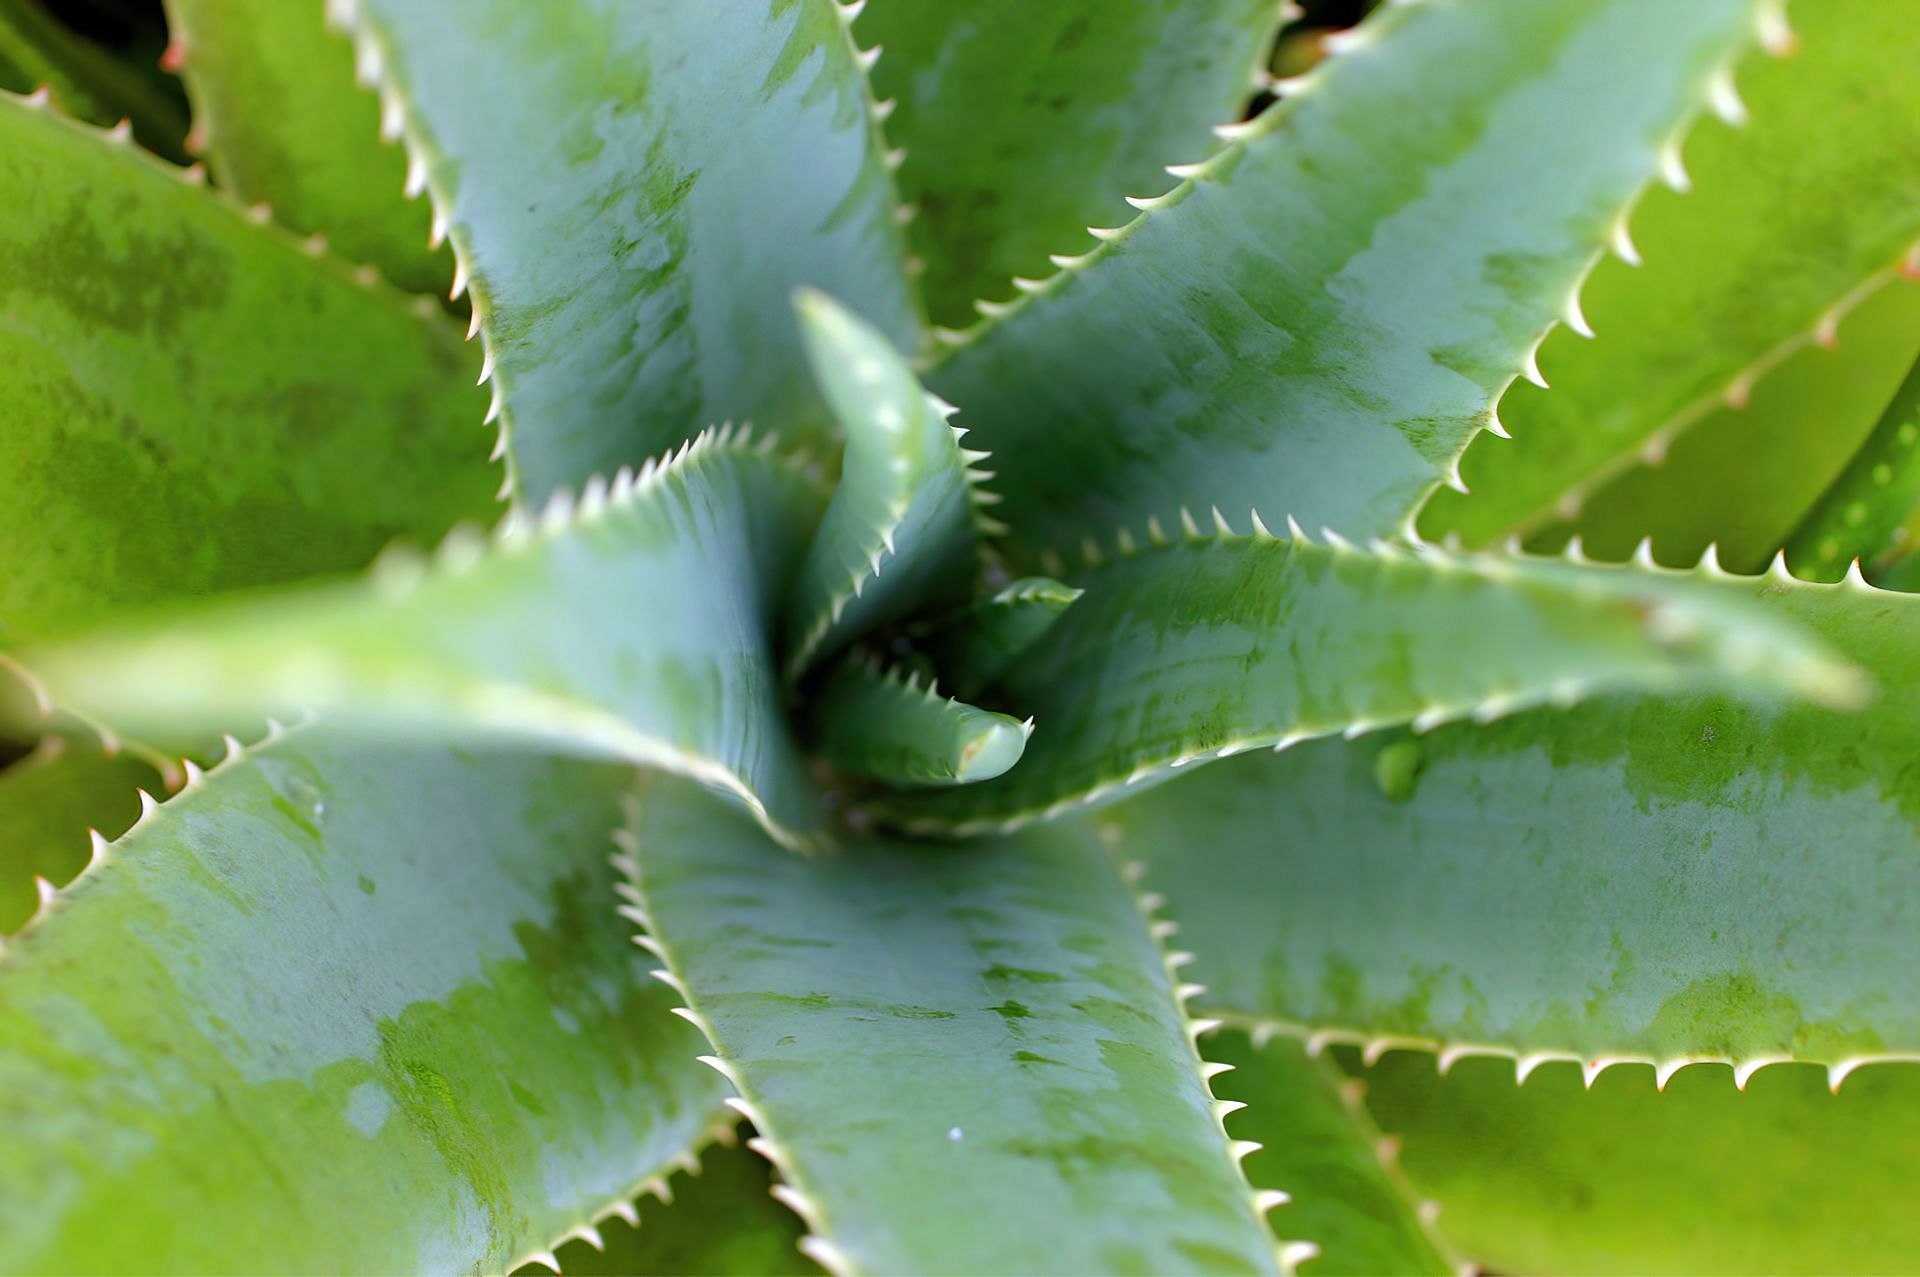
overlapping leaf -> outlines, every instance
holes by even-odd
[[[428,247],[430,215],[425,202],[408,203],[402,196],[407,158],[397,145],[381,145],[380,101],[355,85],[353,49],[346,40],[326,29],[321,0],[235,4],[221,0],[166,0],[178,63],[195,104],[195,140],[218,182],[246,201],[270,203],[276,221],[299,232],[323,234],[333,251],[350,261],[374,263],[395,283],[411,291],[444,293],[453,279],[452,254]]]
[[[822,294],[804,291],[796,303],[814,376],[847,438],[838,487],[786,597],[787,669],[794,676],[864,631],[933,601],[964,601],[971,585],[980,495],[971,486],[981,477],[968,466],[985,455],[961,449],[957,432],[946,423],[952,408],[927,395],[883,334]]]
[[[1078,580],[1087,590],[1001,682],[1006,706],[1037,721],[1021,765],[997,780],[882,809],[914,831],[971,833],[1014,826],[1163,781],[1185,766],[1243,750],[1412,722],[1425,727],[1623,688],[1745,687],[1844,701],[1859,690],[1847,667],[1789,623],[1743,600],[1650,574],[1552,561],[1469,556],[1281,540],[1257,532],[1253,537],[1190,538],[1128,554]]]
[[[1920,1226],[1897,1190],[1920,1151],[1920,1071],[1908,1065],[1866,1069],[1833,1096],[1813,1068],[1769,1068],[1737,1092],[1720,1069],[1689,1069],[1657,1093],[1646,1070],[1615,1070],[1583,1092],[1580,1072],[1569,1065],[1547,1065],[1517,1088],[1506,1061],[1465,1061],[1441,1079],[1426,1056],[1393,1055],[1367,1075],[1369,1102],[1383,1126],[1403,1140],[1402,1164],[1415,1183],[1444,1203],[1439,1227],[1477,1263],[1490,1271],[1588,1274],[1701,1273],[1901,1273],[1920,1255]]]
[[[1590,3],[1384,5],[1303,84],[1097,250],[953,351],[928,377],[999,464],[999,487],[1017,516],[1009,547],[1019,567],[1119,525],[1213,503],[1361,537],[1401,532],[1414,506],[1446,473],[1570,296],[1632,192],[1654,172],[1658,149],[1704,99],[1710,74],[1745,43],[1757,5],[1742,0],[1608,0]]]
[[[958,327],[973,321],[975,298],[1004,298],[1015,275],[1037,279],[1052,271],[1048,256],[1085,244],[1087,226],[1108,226],[1127,212],[1124,196],[1163,188],[1165,163],[1200,159],[1217,145],[1209,129],[1240,118],[1285,7],[1279,0],[1139,0],[1119,6],[1104,0],[987,0],[960,6],[945,0],[894,0],[865,9],[856,29],[861,39],[885,49],[872,72],[876,93],[897,104],[886,125],[888,138],[906,151],[899,175],[903,195],[918,211],[908,231],[927,264],[922,282],[934,320]]]
[[[1647,537],[1656,562],[1675,566],[1696,563],[1711,543],[1721,564],[1733,572],[1757,572],[1765,568],[1864,443],[1920,348],[1920,288],[1896,285],[1881,290],[1842,320],[1831,347],[1811,345],[1796,352],[1755,383],[1748,404],[1718,407],[1681,432],[1661,455],[1623,473],[1593,493],[1575,519],[1545,527],[1528,540],[1537,549],[1558,551],[1577,533],[1588,557],[1625,561]],[[1825,579],[1838,580],[1852,555],[1839,560]],[[1790,557],[1798,569],[1805,555]]]
[[[1481,440],[1462,467],[1472,498],[1439,494],[1421,525],[1431,535],[1457,528],[1471,544],[1531,532],[1571,510],[1602,481],[1725,402],[1744,400],[1759,373],[1797,346],[1829,335],[1839,316],[1895,277],[1903,257],[1920,241],[1920,86],[1906,70],[1920,54],[1920,30],[1894,7],[1871,4],[1797,4],[1791,12],[1795,33],[1791,58],[1754,60],[1718,89],[1724,113],[1752,121],[1740,130],[1709,123],[1687,142],[1684,167],[1696,189],[1685,197],[1656,191],[1632,217],[1632,252],[1646,263],[1637,271],[1618,261],[1603,264],[1580,295],[1596,339],[1589,344],[1568,333],[1554,336],[1539,358],[1551,391],[1517,387],[1499,406],[1513,441]]]
[[[974,697],[999,680],[1082,594],[1080,590],[1042,576],[1016,580],[993,592],[978,598],[962,613],[937,617],[913,628],[941,678],[950,682],[958,696]]]
[[[659,781],[642,799],[633,869],[642,918],[743,1101],[811,1234],[805,1248],[831,1270],[851,1272],[1273,1272],[1275,1249],[1220,1128],[1165,965],[1134,902],[1103,851],[1084,829],[1064,828],[957,849],[870,842],[812,862],[784,854],[739,815],[680,781]]]
[[[1146,882],[1167,895],[1209,994],[1208,1011],[1356,1040],[1403,1040],[1597,1063],[1626,1056],[1672,1065],[1698,1056],[1754,1064],[1783,1056],[1832,1064],[1837,1078],[1860,1057],[1920,1051],[1920,1000],[1910,976],[1920,949],[1920,779],[1915,773],[1920,598],[1771,578],[1724,583],[1722,590],[1766,596],[1872,674],[1881,691],[1869,709],[1851,713],[1700,697],[1626,697],[1379,744],[1310,746],[1284,756],[1237,759],[1112,811],[1122,855],[1147,863]]]
[[[787,839],[815,822],[811,787],[787,730],[769,641],[771,607],[822,504],[812,479],[733,432],[711,432],[663,463],[590,487],[578,505],[557,500],[539,522],[512,520],[490,546],[475,535],[450,538],[431,565],[399,556],[383,561],[371,578],[216,604],[32,655],[56,701],[132,726],[219,728],[251,715],[320,711],[375,732],[414,740],[507,742],[667,768],[732,793]]]
[[[1889,588],[1910,590],[1920,583],[1920,565],[1913,561],[1916,515],[1920,509],[1920,390],[1920,364],[1914,365],[1884,408],[1870,436],[1792,534],[1787,556],[1797,573],[1834,581],[1845,575],[1854,560],[1861,560],[1872,580]]]
[[[909,787],[976,783],[1004,773],[1019,760],[1032,725],[940,695],[935,684],[881,665],[870,657],[855,657],[839,664],[819,686],[808,707],[812,740],[825,760],[850,773]]]
[[[398,292],[356,282],[347,266],[305,254],[289,235],[259,226],[153,159],[12,97],[0,96],[0,313],[0,450],[0,551],[9,567],[0,586],[0,644],[75,628],[128,603],[174,598],[359,566],[395,537],[436,538],[459,519],[488,511],[492,487],[470,352],[442,316],[419,316]]]
[[[809,283],[841,299],[905,347],[917,338],[917,322],[887,168],[871,120],[863,70],[833,0],[748,0],[717,5],[618,0],[334,0],[389,111],[399,118],[417,171],[449,232],[479,320],[523,495],[530,502],[676,445],[710,423],[731,420],[784,429],[825,424],[786,301],[793,288]]]
[[[0,935],[11,934],[38,909],[38,878],[53,886],[65,884],[87,864],[91,852],[89,828],[111,839],[122,833],[140,813],[139,787],[162,793],[158,776],[150,765],[128,753],[109,757],[97,749],[49,736],[31,756],[0,770]]]
[[[140,50],[137,41],[126,38],[141,24],[136,16],[124,21],[119,43],[134,46],[113,51],[72,31],[45,0],[0,0],[0,89],[25,94],[44,89],[55,108],[107,128],[126,120],[141,145],[163,156],[185,162],[186,111],[179,92],[153,62],[158,50]],[[67,12],[68,22],[84,15]]]
[[[610,912],[606,843],[631,773],[608,765],[377,748],[312,728],[243,752],[143,819],[0,955],[0,1266],[10,1271],[496,1271],[549,1244],[665,1167],[713,1123],[722,1087],[692,1061],[699,1036],[670,1016]]]
[[[1217,1095],[1247,1107],[1227,1120],[1234,1133],[1264,1145],[1245,1160],[1244,1167],[1257,1188],[1287,1193],[1290,1199],[1270,1216],[1276,1227],[1297,1236],[1314,1238],[1309,1272],[1317,1277],[1447,1274],[1457,1271],[1421,1219],[1422,1204],[1381,1159],[1376,1147],[1380,1134],[1346,1088],[1351,1085],[1328,1060],[1308,1058],[1297,1042],[1280,1039],[1255,1047],[1244,1033],[1230,1031],[1210,1036],[1203,1045],[1208,1059],[1233,1067],[1213,1084]]]

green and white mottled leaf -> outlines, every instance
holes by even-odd
[[[611,1218],[597,1228],[604,1248],[598,1250],[582,1238],[556,1250],[561,1272],[570,1277],[681,1277],[687,1273],[709,1277],[811,1277],[823,1271],[796,1248],[804,1229],[795,1215],[771,1196],[771,1167],[762,1156],[731,1140],[705,1149],[696,1168],[668,1183],[669,1199],[637,1201],[637,1225]],[[519,1271],[526,1277],[544,1277],[549,1269],[529,1266]]]
[[[905,786],[938,786],[976,783],[1001,775],[1018,762],[1033,726],[1007,715],[987,711],[940,694],[932,681],[922,686],[917,675],[905,675],[873,658],[856,655],[840,663],[824,680],[808,702],[811,741],[825,760],[847,773]]]
[[[846,436],[839,486],[787,594],[787,673],[794,678],[862,633],[931,602],[965,600],[972,584],[978,515],[970,463],[986,456],[960,448],[958,431],[946,423],[952,408],[926,394],[884,334],[826,296],[809,289],[795,298],[807,352],[819,387]]]
[[[113,756],[60,737],[46,737],[31,755],[0,770],[0,935],[10,934],[36,912],[39,901],[36,877],[55,887],[66,883],[87,865],[91,851],[89,828],[108,838],[118,837],[140,813],[139,788],[161,793],[160,775],[149,764],[126,753]]]
[[[179,65],[195,107],[195,142],[219,183],[247,202],[270,203],[276,221],[298,232],[323,235],[333,251],[350,261],[372,263],[398,285],[410,291],[444,293],[453,279],[451,251],[429,249],[430,210],[424,201],[410,203],[402,196],[407,158],[398,145],[382,144],[379,99],[355,85],[353,46],[326,28],[323,0],[165,0]]]
[[[1817,1060],[1843,1072],[1862,1057],[1920,1054],[1920,775],[1913,766],[1920,701],[1920,598],[1771,578],[1726,582],[1725,591],[1766,597],[1870,673],[1881,691],[1869,709],[1843,714],[1804,705],[1764,706],[1705,696],[1606,698],[1575,709],[1348,746],[1329,744],[1222,764],[1109,812],[1121,855],[1146,863],[1145,883],[1168,897],[1211,1014],[1342,1040],[1578,1059],[1594,1067],[1624,1057],[1674,1066],[1690,1058]]]
[[[908,233],[928,265],[921,282],[934,321],[958,327],[973,321],[975,298],[1007,296],[1014,276],[1038,279],[1053,271],[1048,256],[1084,245],[1087,227],[1111,225],[1128,212],[1123,197],[1164,188],[1164,165],[1201,159],[1218,145],[1210,130],[1241,117],[1286,6],[1276,0],[1055,0],[1037,4],[1027,0],[891,0],[865,8],[855,30],[861,41],[885,49],[872,71],[875,93],[898,104],[886,123],[887,138],[907,153],[898,175],[903,197],[918,209]]]
[[[1548,1064],[1517,1088],[1507,1061],[1466,1061],[1439,1078],[1429,1057],[1394,1054],[1368,1074],[1368,1100],[1383,1125],[1404,1140],[1403,1165],[1414,1183],[1443,1202],[1439,1228],[1487,1271],[1582,1274],[1897,1274],[1911,1271],[1920,1247],[1920,1219],[1891,1185],[1904,1184],[1920,1151],[1920,1070],[1903,1065],[1866,1069],[1830,1095],[1815,1068],[1765,1069],[1738,1092],[1719,1069],[1686,1069],[1657,1093],[1648,1070],[1613,1069],[1584,1093],[1579,1069]]]
[[[1743,402],[1758,375],[1799,346],[1828,336],[1841,315],[1889,281],[1920,238],[1920,82],[1907,72],[1920,52],[1920,30],[1897,5],[1799,3],[1790,10],[1796,34],[1791,57],[1743,63],[1737,89],[1723,81],[1722,110],[1752,119],[1741,129],[1710,122],[1689,138],[1683,162],[1692,193],[1654,192],[1632,216],[1630,253],[1645,262],[1637,271],[1618,260],[1603,263],[1580,294],[1595,340],[1557,333],[1538,359],[1551,391],[1515,386],[1498,409],[1514,440],[1483,439],[1466,459],[1462,471],[1473,497],[1440,493],[1420,521],[1429,536],[1457,529],[1471,545],[1538,530],[1610,478],[1729,400]]]
[[[917,341],[918,321],[891,184],[857,53],[833,0],[733,0],[719,5],[639,0],[332,0],[388,110],[398,115],[415,166],[449,232],[479,322],[522,496],[528,503],[674,446],[708,425],[731,420],[789,432],[825,427],[826,416],[808,375],[787,298],[806,284],[835,295],[905,349]]]
[[[703,1027],[786,1185],[784,1196],[810,1225],[806,1250],[833,1272],[1274,1272],[1276,1252],[1218,1122],[1164,960],[1113,864],[1084,828],[1065,827],[959,848],[881,842],[852,844],[814,861],[785,855],[750,823],[687,784],[661,780],[645,793],[635,830],[633,883],[655,946]]]
[[[607,841],[632,774],[623,768],[510,756],[398,751],[308,728],[239,754],[145,817],[0,955],[0,1267],[8,1271],[429,1272],[499,1271],[550,1244],[672,1162],[713,1124],[723,1089],[692,1062],[699,1036],[665,1012],[670,999],[647,979],[612,910]]]
[[[139,49],[112,50],[74,33],[44,0],[0,0],[0,89],[23,94],[46,89],[50,103],[63,112],[107,128],[126,120],[142,146],[169,159],[185,163],[186,110],[177,89],[169,91],[168,80],[155,65],[142,65]],[[69,18],[84,16],[66,5]]]
[[[1242,1164],[1257,1189],[1285,1193],[1291,1198],[1268,1215],[1276,1229],[1288,1235],[1313,1238],[1313,1258],[1303,1261],[1312,1277],[1415,1277],[1456,1273],[1461,1265],[1448,1259],[1420,1216],[1421,1205],[1408,1186],[1378,1155],[1379,1132],[1348,1088],[1351,1084],[1328,1059],[1310,1059],[1296,1042],[1280,1038],[1255,1047],[1243,1032],[1227,1031],[1211,1035],[1201,1043],[1208,1060],[1232,1067],[1212,1084],[1219,1098],[1247,1106],[1227,1119],[1233,1134],[1262,1144]]]
[[[1126,554],[1076,580],[1087,592],[1029,651],[1000,684],[1000,701],[1038,724],[1021,765],[1002,778],[952,793],[876,806],[912,831],[967,834],[1012,827],[1121,797],[1170,778],[1180,768],[1244,750],[1410,723],[1423,728],[1621,689],[1678,690],[1708,687],[1850,702],[1863,690],[1852,669],[1790,623],[1745,600],[1652,573],[1550,560],[1448,554],[1430,546],[1414,550],[1274,539],[1258,527],[1251,537],[1189,538]]]
[[[795,840],[816,821],[812,788],[784,722],[782,690],[769,647],[771,608],[823,503],[811,477],[731,431],[709,432],[665,462],[590,485],[578,504],[558,498],[538,520],[511,519],[490,544],[473,534],[449,537],[432,564],[399,555],[383,561],[368,579],[322,584],[160,616],[29,655],[55,700],[136,730],[223,726],[253,716],[319,712],[366,731],[405,740],[515,744],[666,768],[730,792],[786,839]]]
[[[1719,406],[1682,431],[1656,463],[1637,464],[1596,491],[1573,522],[1552,524],[1528,540],[1534,548],[1557,553],[1577,532],[1588,556],[1609,561],[1626,560],[1648,536],[1655,561],[1675,566],[1697,563],[1711,543],[1721,564],[1735,573],[1763,571],[1866,438],[1920,349],[1920,288],[1896,285],[1883,288],[1840,322],[1833,347],[1810,345],[1793,353],[1757,382],[1745,407]],[[1844,576],[1847,561],[1841,560],[1828,579]]]
[[[1654,173],[1660,148],[1705,99],[1711,75],[1746,43],[1757,6],[1752,0],[1558,0],[1521,4],[1458,1],[1382,7],[1285,98],[1098,248],[956,348],[928,375],[931,389],[962,407],[959,419],[995,455],[1013,533],[1006,546],[1017,567],[1053,570],[1039,554],[1155,516],[1170,524],[1179,508],[1259,509],[1275,527],[1287,515],[1355,537],[1401,533],[1415,507],[1444,476],[1568,300],[1632,193]]]
[[[1841,579],[1857,559],[1870,579],[1887,588],[1911,591],[1920,583],[1920,564],[1913,561],[1914,535],[1920,528],[1920,431],[1920,362],[1915,362],[1888,402],[1868,438],[1794,531],[1787,547],[1788,561],[1799,575],[1828,580]]]
[[[356,282],[348,266],[304,253],[290,235],[257,225],[149,156],[17,99],[0,94],[0,313],[0,546],[0,644],[94,624],[122,605],[189,596],[361,566],[396,536],[434,539],[462,518],[487,513],[497,477],[488,463],[472,357],[443,315],[417,315],[401,293]]]
[[[999,680],[1084,592],[1049,578],[1032,577],[1015,580],[994,593],[976,600],[964,613],[937,618],[913,629],[941,677],[949,682],[958,696],[972,698]]]

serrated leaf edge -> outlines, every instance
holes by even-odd
[[[1350,740],[1377,730],[1406,725],[1419,734],[1454,721],[1489,723],[1522,711],[1548,706],[1564,709],[1617,688],[1607,680],[1575,677],[1527,694],[1499,693],[1468,702],[1430,705],[1411,715],[1307,727],[1297,725],[1252,733],[1206,749],[1183,751],[1138,763],[1127,773],[1110,776],[1047,805],[1026,808],[1009,816],[963,819],[909,816],[892,822],[910,834],[952,838],[1005,833],[1124,798],[1129,791],[1172,770],[1264,747],[1280,752],[1304,741],[1340,736]],[[1650,540],[1643,542],[1630,564],[1602,563],[1586,558],[1577,535],[1559,555],[1533,555],[1511,541],[1503,553],[1469,552],[1443,547],[1410,534],[1406,542],[1372,539],[1364,549],[1323,527],[1323,543],[1338,557],[1367,557],[1383,562],[1416,560],[1495,583],[1506,581],[1527,564],[1564,562],[1601,570],[1750,582],[1769,577],[1778,588],[1843,589],[1889,595],[1864,580],[1857,559],[1843,581],[1828,583],[1804,581],[1787,571],[1783,551],[1765,573],[1747,576],[1726,572],[1718,563],[1716,546],[1710,544],[1693,568],[1666,568],[1653,561]],[[1275,536],[1254,510],[1249,533],[1240,534],[1214,506],[1214,532],[1205,534],[1184,507],[1181,511],[1185,542],[1263,541],[1275,544],[1317,544],[1290,515],[1286,521],[1288,537]],[[1114,560],[1139,557],[1174,543],[1152,518],[1145,546],[1123,526],[1115,536],[1112,554],[1089,536],[1082,545],[1082,560],[1092,569]],[[1817,687],[1838,703],[1852,703],[1867,693],[1860,672],[1849,664],[1834,664],[1820,674]],[[1723,663],[1735,664],[1743,652],[1722,652]]]
[[[720,1074],[736,1092],[724,1102],[736,1114],[751,1124],[756,1134],[747,1140],[747,1146],[770,1163],[778,1176],[770,1194],[799,1218],[806,1230],[796,1247],[834,1277],[853,1277],[858,1271],[848,1254],[829,1238],[830,1221],[820,1202],[805,1187],[789,1150],[782,1143],[761,1109],[747,1096],[734,1065],[727,1060],[710,1022],[700,1010],[669,945],[658,934],[646,892],[638,839],[643,800],[636,792],[624,796],[625,820],[612,835],[617,849],[610,860],[619,878],[614,887],[623,902],[616,911],[636,928],[632,942],[664,964],[649,974],[669,987],[681,1001],[670,1011],[697,1027],[714,1053],[697,1058]]]
[[[1117,866],[1119,876],[1136,910],[1148,940],[1160,962],[1174,1009],[1184,1028],[1192,1072],[1207,1098],[1234,1174],[1246,1191],[1246,1202],[1258,1230],[1275,1239],[1275,1259],[1282,1273],[1292,1277],[1299,1265],[1322,1254],[1319,1244],[1308,1240],[1279,1238],[1271,1231],[1268,1212],[1292,1200],[1285,1190],[1256,1190],[1244,1169],[1245,1158],[1263,1147],[1259,1142],[1234,1139],[1226,1127],[1226,1118],[1247,1106],[1243,1102],[1222,1100],[1213,1093],[1212,1079],[1233,1067],[1206,1060],[1199,1048],[1199,1039],[1220,1026],[1220,1020],[1193,1016],[1191,1002],[1206,993],[1205,987],[1185,981],[1179,971],[1195,959],[1192,954],[1169,948],[1169,942],[1178,932],[1178,923],[1162,916],[1166,902],[1164,896],[1140,889],[1147,867],[1138,861]]]

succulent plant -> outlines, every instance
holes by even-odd
[[[1920,1238],[1899,1189],[1920,1146],[1920,611],[1912,536],[1920,503],[1920,26],[1901,4],[1693,0],[1415,0],[1344,20],[1251,0],[333,0],[168,0],[164,75],[27,0],[1,2],[0,336],[0,635],[20,756],[0,784],[0,1272],[230,1271],[1011,1272],[1890,1271],[1920,1264]]]

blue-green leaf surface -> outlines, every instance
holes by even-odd
[[[706,433],[664,462],[589,485],[577,504],[562,494],[536,519],[511,519],[490,544],[475,534],[450,537],[432,563],[397,554],[382,561],[368,579],[324,584],[157,617],[29,656],[57,701],[134,728],[224,727],[246,717],[320,711],[374,733],[408,740],[513,743],[668,768],[726,790],[788,839],[814,823],[813,792],[787,728],[769,638],[772,605],[820,511],[821,497],[812,477],[732,431]]]
[[[1333,58],[1102,245],[953,350],[928,378],[997,461],[1017,567],[1153,515],[1170,524],[1179,507],[1258,508],[1274,527],[1287,515],[1355,537],[1395,534],[1490,416],[1493,403],[1559,315],[1634,191],[1655,172],[1659,149],[1705,99],[1710,75],[1746,43],[1756,6],[1746,0],[1542,0],[1530,3],[1443,0],[1380,7]]]
[[[887,166],[870,114],[870,94],[839,6],[830,0],[542,0],[334,0],[388,109],[398,115],[415,166],[453,243],[479,322],[522,496],[529,502],[659,452],[723,420],[781,429],[825,425],[787,304],[792,289],[805,283],[833,294],[905,347],[917,341],[918,323]]]
[[[857,654],[835,667],[809,698],[810,738],[825,760],[848,773],[906,786],[933,786],[976,783],[1002,774],[1019,761],[1032,725],[940,694],[935,684],[884,666],[871,656]]]
[[[683,782],[662,779],[643,796],[631,869],[649,939],[713,1043],[716,1063],[734,1082],[792,1203],[810,1226],[807,1251],[837,1273],[1274,1272],[1276,1251],[1215,1114],[1166,964],[1112,862],[1084,828],[1064,827],[959,848],[861,842],[814,861],[786,855],[736,812]]]
[[[973,697],[1000,679],[1083,592],[1044,576],[1018,579],[972,603],[964,613],[936,617],[911,629],[942,678],[949,683],[959,697]]]
[[[1920,599],[1850,586],[1817,586],[1771,577],[1722,582],[1720,590],[1762,597],[1821,636],[1874,677],[1880,694],[1866,710],[1842,714],[1802,704],[1767,706],[1705,696],[1617,696],[1576,708],[1351,745],[1314,744],[1284,755],[1235,759],[1109,811],[1121,854],[1147,864],[1145,882],[1168,897],[1211,1013],[1339,1040],[1575,1059],[1592,1066],[1625,1057],[1673,1067],[1690,1058],[1819,1060],[1843,1074],[1853,1061],[1887,1054],[1920,1055],[1920,990],[1910,977],[1920,953],[1920,777],[1913,766],[1920,711]]]
[[[6,948],[0,967],[0,1268],[10,1272],[498,1272],[549,1246],[671,1163],[713,1123],[724,1088],[693,1061],[699,1036],[666,1012],[671,997],[647,978],[614,913],[608,843],[631,772],[600,764],[392,749],[305,728],[233,757],[141,820]]]
[[[1453,555],[1428,546],[1413,550],[1275,539],[1257,527],[1254,536],[1190,537],[1128,553],[1074,580],[1087,591],[1005,676],[998,691],[1006,709],[1033,717],[1037,728],[1020,765],[1001,778],[945,794],[887,802],[875,808],[914,831],[971,833],[1016,826],[1165,781],[1183,767],[1252,748],[1282,748],[1308,738],[1412,723],[1423,728],[1469,717],[1486,719],[1551,700],[1564,703],[1612,689],[1746,688],[1846,703],[1862,690],[1848,667],[1793,624],[1743,600],[1654,573],[1537,559]]]

